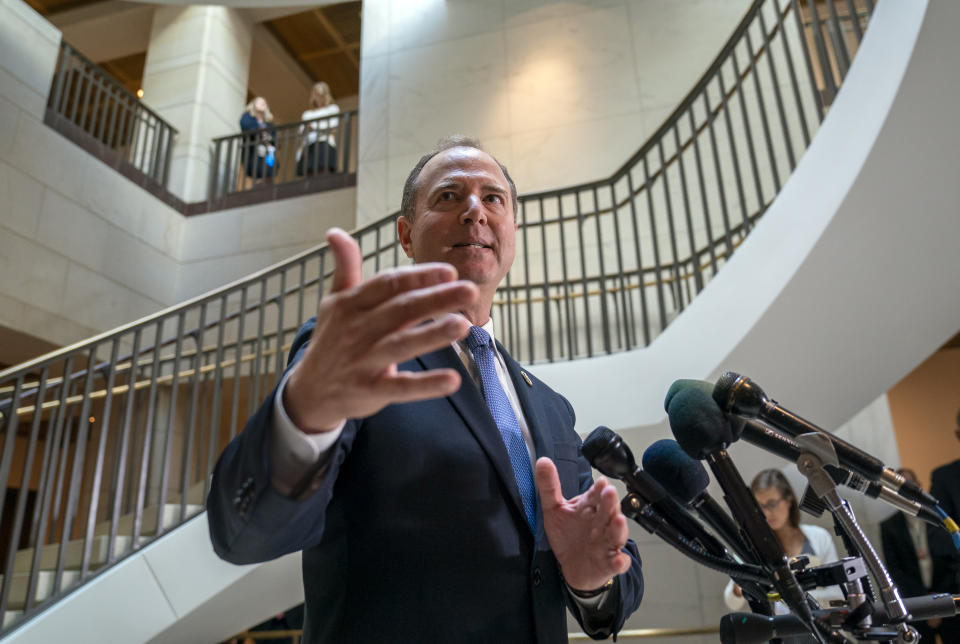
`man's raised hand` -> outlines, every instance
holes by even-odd
[[[606,581],[628,570],[631,564],[630,557],[621,550],[629,537],[626,519],[621,510],[616,489],[602,476],[585,492],[568,500],[563,497],[556,467],[549,458],[542,457],[536,461],[535,481],[539,492],[543,514],[545,532],[568,585],[577,590],[588,591],[601,587]]]
[[[362,256],[358,244],[342,230],[333,227],[326,235],[336,262],[332,287],[318,305],[316,325],[302,359],[295,365],[284,390],[284,408],[296,426],[309,433],[333,429],[345,418],[369,416],[391,403],[415,401],[449,395],[460,387],[460,376],[454,369],[439,369],[422,372],[397,371],[397,363],[446,346],[468,334],[470,322],[457,313],[473,304],[478,294],[475,284],[457,280],[456,270],[451,265],[439,263],[422,264],[385,271],[366,281],[362,280]]]

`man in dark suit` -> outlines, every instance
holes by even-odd
[[[897,512],[881,523],[881,537],[883,554],[889,572],[898,586],[903,597],[913,597],[931,593],[932,573],[932,561],[929,549],[927,524],[920,519],[908,516],[901,512]],[[933,644],[935,630],[943,620],[934,620],[911,622],[920,634],[922,642]],[[915,484],[919,482],[917,476],[911,469],[903,468],[896,471]]]
[[[960,593],[960,554],[953,545],[946,531],[938,529],[930,532],[930,544],[934,571],[932,588],[938,592]],[[957,520],[960,509],[960,459],[934,469],[931,475],[931,495],[938,499],[941,506],[949,516]],[[960,642],[960,615],[944,620],[939,632],[945,643]],[[960,412],[958,412],[955,434],[960,441]]]
[[[302,549],[306,606],[305,642],[566,642],[565,605],[589,634],[599,638],[617,632],[642,599],[643,585],[639,554],[628,537],[616,490],[602,478],[592,484],[589,463],[580,455],[572,408],[565,399],[524,370],[494,340],[490,311],[495,291],[515,256],[516,190],[504,167],[469,140],[452,138],[421,159],[406,181],[398,227],[399,240],[416,265],[362,281],[360,248],[341,230],[327,234],[337,264],[332,288],[294,341],[285,378],[219,458],[208,503],[209,530],[218,555],[234,563],[252,563]]]

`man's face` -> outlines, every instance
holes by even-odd
[[[412,223],[402,216],[397,224],[400,240],[407,255],[419,263],[437,261],[452,264],[458,271],[460,278],[473,281],[491,296],[510,268],[514,259],[516,224],[509,185],[498,164],[486,153],[470,147],[456,147],[439,153],[424,166],[418,180],[419,185]]]

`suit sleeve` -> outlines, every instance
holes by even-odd
[[[631,559],[631,565],[628,571],[616,577],[614,585],[597,605],[588,607],[581,605],[565,586],[563,590],[568,608],[587,635],[594,639],[605,639],[621,631],[625,621],[639,606],[643,597],[644,587],[641,559],[635,542],[628,540],[623,550]],[[589,462],[581,455],[579,459],[580,493],[584,492],[593,484],[592,471]],[[569,402],[561,396],[571,416],[571,426],[574,426],[575,416],[573,409]],[[582,448],[582,443],[578,440],[578,445]]]
[[[271,483],[269,449],[275,390],[248,421],[240,434],[231,441],[217,462],[207,500],[208,525],[214,549],[221,558],[236,564],[246,564],[266,561],[316,545],[323,536],[325,513],[340,466],[348,454],[358,427],[357,421],[348,421],[339,439],[330,450],[329,457],[308,472],[290,495],[281,494]],[[290,367],[299,360],[313,329],[312,320],[299,330],[291,349]]]
[[[960,592],[960,552],[956,549],[948,532],[940,527],[928,530],[929,547],[934,566],[933,591]],[[960,484],[955,478],[960,470],[960,465],[953,464],[936,469],[932,474],[931,495],[937,498],[947,515],[957,521],[957,509],[955,501],[955,490]]]

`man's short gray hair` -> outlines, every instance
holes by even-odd
[[[478,140],[474,138],[458,134],[441,138],[432,151],[422,156],[407,177],[403,189],[400,214],[410,221],[414,218],[416,201],[419,189],[419,176],[424,166],[434,157],[441,152],[458,147],[467,147],[486,152]],[[517,192],[515,184],[506,167],[495,158],[490,155],[496,162],[503,173],[509,185],[514,215],[516,218],[518,205]]]

